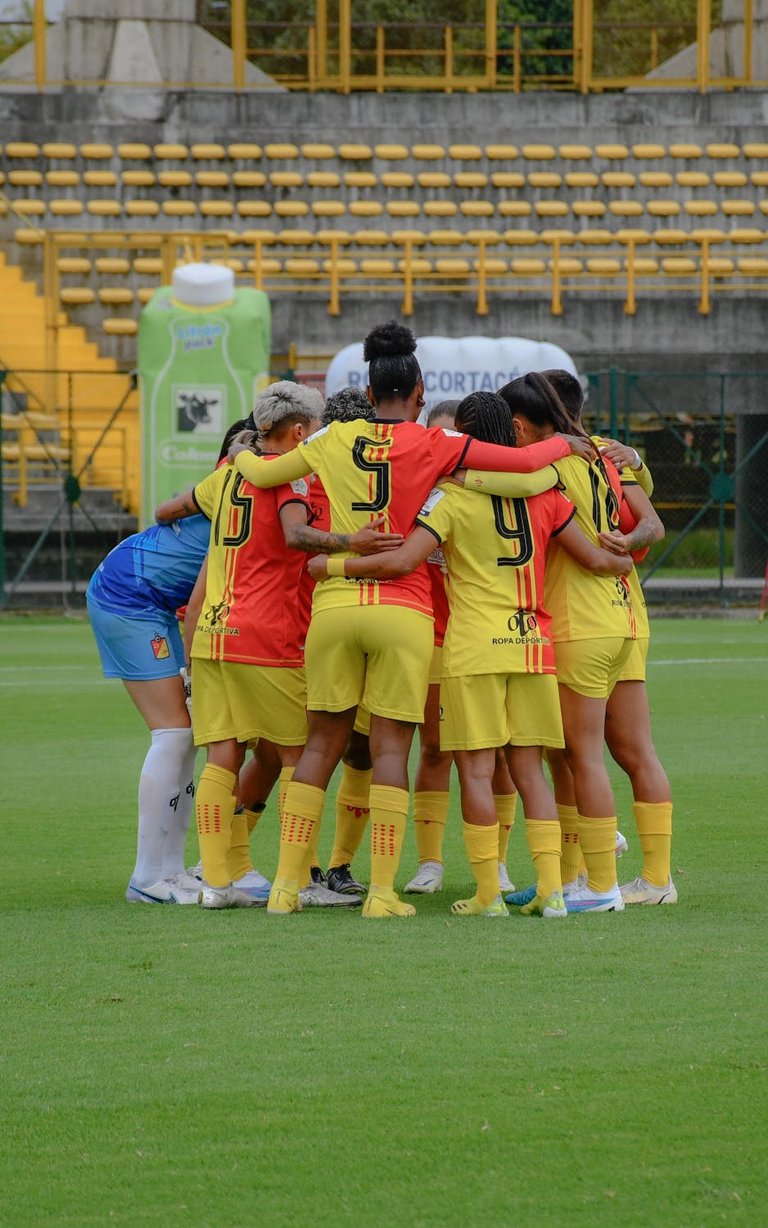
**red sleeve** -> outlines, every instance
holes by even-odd
[[[306,508],[308,523],[312,515],[311,505],[307,497],[308,485],[304,479],[297,480],[274,488],[276,509],[279,514],[286,505],[297,502]]]
[[[442,428],[427,428],[430,448],[436,467],[436,474],[442,476],[451,475],[462,466],[467,449],[471,438],[465,434]]]
[[[471,439],[462,458],[463,467],[484,471],[532,473],[570,455],[570,447],[562,436],[554,436],[549,439],[521,448],[512,448]]]

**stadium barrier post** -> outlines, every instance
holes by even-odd
[[[351,50],[351,0],[339,0],[339,54],[340,86],[341,92],[346,95],[350,94]]]
[[[317,86],[317,57],[316,34],[315,27],[310,25],[307,31],[307,71],[308,89],[310,93],[316,92]]]
[[[338,265],[339,255],[339,240],[334,236],[328,239],[330,250],[330,284],[329,289],[330,293],[328,310],[328,314],[332,316],[340,316],[339,285],[339,269]]]
[[[232,0],[231,15],[231,39],[233,70],[233,86],[236,91],[242,91],[244,84],[244,69],[247,50],[247,36],[245,0]]]
[[[487,273],[486,264],[487,242],[486,238],[480,238],[478,242],[477,285],[476,315],[485,316],[489,314],[487,291]]]
[[[33,18],[34,40],[34,72],[36,89],[42,89],[46,84],[47,69],[46,56],[46,25],[45,0],[34,0]]]
[[[593,0],[581,0],[582,10],[581,19],[582,44],[580,89],[582,94],[590,93],[593,65],[593,39],[594,11]]]
[[[582,5],[581,0],[573,0],[572,54],[572,81],[574,89],[578,89],[581,78],[581,69],[583,45]]]
[[[706,93],[709,87],[710,79],[710,68],[709,64],[710,50],[711,6],[711,0],[697,0],[697,86],[701,94]]]
[[[410,318],[413,314],[413,269],[412,265],[413,257],[413,240],[407,236],[404,241],[403,264],[404,268],[403,275],[403,315]]]
[[[517,94],[521,93],[522,57],[522,30],[520,25],[516,24],[514,28],[513,41],[513,92]]]
[[[497,30],[498,8],[497,0],[486,0],[485,15],[486,75],[486,88],[492,90],[496,88],[497,72]]]
[[[744,46],[743,55],[744,59],[743,68],[743,84],[747,85],[751,83],[752,77],[753,19],[753,7],[752,0],[744,0],[743,21],[744,19]]]
[[[710,314],[710,298],[709,265],[710,244],[708,239],[702,239],[700,242],[700,299],[698,307],[699,314],[706,315]]]
[[[636,298],[635,265],[634,258],[636,245],[634,240],[630,239],[627,243],[627,252],[626,256],[627,264],[627,294],[624,309],[624,313],[630,315],[636,314]]]
[[[327,80],[327,0],[316,0],[315,8],[316,54],[317,67],[316,71],[318,88],[325,88]]]
[[[453,93],[454,59],[453,26],[446,26],[444,31],[445,85],[445,93]]]
[[[552,289],[551,314],[555,316],[559,316],[563,314],[561,286],[561,277],[560,258],[561,246],[559,238],[554,238],[552,248]]]
[[[381,25],[377,25],[376,30],[376,93],[383,93],[385,88],[385,59],[386,55],[385,46],[385,33],[384,29]]]
[[[43,262],[44,304],[44,323],[45,329],[44,348],[46,376],[45,381],[45,410],[49,413],[56,412],[58,396],[58,309],[59,279],[56,255],[57,251],[56,236],[47,230],[44,234]]]

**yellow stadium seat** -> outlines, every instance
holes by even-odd
[[[443,146],[434,144],[418,144],[411,147],[411,151],[412,157],[420,161],[433,161],[445,158],[446,152]]]
[[[54,187],[78,187],[80,180],[80,176],[76,171],[66,170],[54,170],[45,173],[45,179],[49,186]]]
[[[576,242],[577,236],[575,232],[562,226],[561,228],[547,228],[542,230],[538,236],[540,241],[549,245],[559,244],[562,246],[569,246]]]
[[[102,322],[102,330],[106,335],[115,336],[135,336],[138,330],[137,320],[124,318],[105,318]]]
[[[139,200],[130,200],[125,203],[125,211],[127,216],[142,217],[155,217],[159,212],[160,207],[157,201],[149,199],[141,199]]]
[[[89,305],[95,301],[95,293],[92,289],[84,287],[61,287],[59,294],[60,301],[66,306],[74,306]]]
[[[705,187],[709,185],[710,181],[710,177],[708,173],[697,171],[676,173],[675,178],[678,185],[682,187]]]
[[[73,160],[77,155],[76,147],[74,144],[59,142],[48,142],[43,144],[42,151],[45,157],[52,160]]]
[[[182,217],[195,216],[197,213],[197,206],[193,201],[187,200],[170,200],[162,202],[161,209],[162,213],[170,217]]]
[[[471,244],[490,246],[499,244],[502,240],[503,236],[499,231],[488,228],[483,228],[479,229],[470,229],[464,232],[464,239]]]
[[[360,261],[360,271],[364,274],[370,276],[392,275],[395,271],[395,261],[384,259],[367,258]]]
[[[191,186],[192,180],[191,172],[175,170],[177,171],[160,171],[157,176],[159,184],[163,187],[178,188]]]
[[[257,171],[243,171],[241,170],[232,172],[232,183],[235,188],[240,189],[245,189],[260,188],[266,185],[266,176],[263,172]]]
[[[507,273],[508,269],[508,263],[496,257],[485,257],[482,261],[476,260],[472,262],[472,268],[476,272],[483,268],[487,276],[501,276]]]
[[[83,203],[79,200],[65,198],[63,199],[50,199],[48,203],[48,209],[53,216],[78,216],[82,214],[83,210]]]
[[[527,181],[529,186],[533,188],[559,188],[562,182],[562,178],[560,174],[549,172],[532,172],[527,175]]]
[[[721,210],[727,216],[750,216],[754,214],[755,210],[755,205],[753,201],[744,199],[725,200],[721,204]]]
[[[556,155],[554,147],[547,144],[530,144],[522,146],[522,156],[529,161],[549,161],[554,159]]]
[[[634,174],[623,171],[611,171],[607,172],[603,172],[600,177],[604,186],[611,188],[633,188],[636,182],[636,178]]]
[[[768,276],[768,258],[762,257],[753,257],[751,258],[740,258],[738,261],[738,269],[740,273],[752,276]]]
[[[623,266],[626,271],[631,267],[636,275],[654,275],[658,273],[659,269],[659,264],[657,260],[645,257],[635,258],[631,261],[627,259],[623,261]]]
[[[580,144],[568,144],[559,146],[559,155],[563,160],[572,161],[577,161],[590,160],[592,157],[592,150],[591,146]]]
[[[609,245],[615,240],[621,241],[620,236],[624,233],[631,233],[629,232],[619,231],[614,233],[602,228],[585,228],[576,232],[576,242],[584,246],[604,246]],[[643,233],[639,231],[632,231],[632,235]]]
[[[309,187],[320,188],[330,188],[337,189],[340,185],[340,178],[339,174],[335,172],[317,171],[310,171],[307,175],[307,183]]]
[[[553,259],[548,261],[548,269],[553,272],[556,266],[559,270],[560,274],[566,276],[574,276],[583,273],[583,262],[577,258],[560,256],[556,261]]]
[[[711,275],[716,276],[731,276],[735,270],[735,263],[732,259],[724,257],[710,257],[708,260],[708,268]]]
[[[121,201],[113,199],[94,199],[87,202],[87,211],[94,216],[113,217],[120,217],[122,210]]]
[[[510,267],[513,273],[518,276],[540,276],[546,272],[546,264],[542,259],[524,258],[516,258],[511,261]]]
[[[698,217],[710,216],[718,212],[718,206],[716,202],[709,200],[693,200],[684,202],[683,207],[685,213],[691,216]]]
[[[649,215],[657,217],[667,217],[678,216],[681,211],[680,201],[664,199],[662,200],[651,200],[646,203],[646,209]]]
[[[262,149],[260,145],[252,143],[236,143],[228,145],[227,152],[230,159],[235,160],[257,160],[261,158],[262,154]]]
[[[427,237],[424,231],[415,229],[395,229],[392,233],[391,238],[393,242],[399,245],[403,245],[410,244],[420,246],[426,243]]]
[[[299,150],[295,144],[287,143],[269,143],[264,146],[264,153],[266,157],[272,160],[291,160],[296,159],[299,155]]]
[[[422,276],[430,274],[433,270],[432,262],[422,257],[412,257],[409,263],[405,260],[399,260],[397,263],[397,268],[399,272],[404,273],[408,267],[414,276]]]
[[[510,246],[530,246],[535,245],[538,241],[538,236],[534,231],[527,229],[518,229],[520,230],[509,229],[504,232],[503,237],[503,241]]]
[[[750,173],[750,180],[753,185],[759,187],[764,187],[768,186],[768,171],[759,171]]]
[[[272,206],[269,202],[261,200],[240,200],[236,206],[236,210],[239,216],[244,217],[269,217],[272,213]]]
[[[567,216],[569,212],[569,206],[563,201],[539,201],[534,204],[534,209],[537,215],[541,217],[560,217]]]
[[[336,260],[335,267],[340,276],[347,276],[354,275],[357,271],[357,266],[355,261],[344,257],[341,257]],[[329,259],[323,261],[321,267],[324,272],[329,273],[333,270],[334,266],[333,260]]]
[[[599,178],[597,174],[593,172],[578,171],[580,172],[567,172],[565,176],[566,185],[571,188],[593,188],[598,186],[599,182]]]
[[[442,189],[451,187],[452,182],[450,175],[443,172],[419,172],[417,175],[417,181],[420,187],[430,189]]]
[[[648,144],[641,143],[632,145],[632,156],[639,160],[656,160],[664,158],[666,154],[665,147],[659,144],[647,143]]]
[[[675,276],[684,276],[694,274],[698,271],[698,266],[696,260],[689,257],[676,256],[663,258],[661,263],[664,274]]]
[[[394,172],[383,172],[380,177],[382,186],[387,188],[404,189],[411,189],[414,185],[414,176],[410,173],[398,171]]]
[[[510,161],[516,159],[519,155],[519,151],[517,146],[509,144],[491,144],[485,146],[485,153],[487,158],[492,161]]]
[[[122,160],[133,161],[144,161],[150,159],[152,155],[152,149],[148,144],[140,143],[124,143],[118,145],[117,151],[118,155]]]
[[[378,181],[376,176],[373,172],[367,171],[352,171],[344,173],[344,182],[346,186],[358,188],[376,188]]]
[[[408,158],[409,154],[408,148],[404,145],[398,144],[377,144],[374,149],[375,155],[378,158],[385,161],[401,161]]]
[[[146,287],[142,287],[137,290],[137,299],[143,306],[150,300],[155,292],[154,288]]]
[[[384,211],[383,206],[379,201],[364,200],[350,202],[348,206],[348,211],[352,216],[365,217],[372,217],[381,216]]]
[[[758,207],[763,215],[768,215],[768,200],[761,200]]]
[[[500,216],[505,217],[527,217],[531,215],[532,211],[532,206],[528,201],[510,200],[501,200],[497,206]]]
[[[448,258],[437,258],[434,265],[435,271],[439,275],[452,277],[469,275],[471,269],[470,262],[464,259]]]
[[[195,182],[199,187],[208,188],[227,188],[229,185],[229,176],[227,172],[219,171],[201,171],[195,173]]]
[[[602,276],[615,276],[621,272],[621,262],[617,259],[606,257],[595,257],[587,259],[586,264],[587,270],[591,275]]]
[[[642,186],[654,188],[662,188],[671,187],[673,183],[673,178],[671,174],[667,172],[655,171],[645,171],[638,174],[639,181]]]
[[[281,217],[297,217],[306,216],[309,211],[309,206],[306,201],[284,201],[276,202],[274,206],[274,212]]]
[[[459,206],[459,210],[464,216],[471,217],[489,217],[493,216],[495,212],[494,205],[490,202],[486,200],[470,200],[461,202]]]
[[[112,286],[99,289],[98,294],[99,300],[102,304],[116,306],[127,306],[132,304],[134,300],[134,294],[132,290],[126,287],[116,287]]]
[[[234,212],[234,208],[233,203],[229,200],[221,199],[200,202],[199,208],[202,216],[207,217],[230,217]]]
[[[285,272],[292,276],[310,276],[318,274],[321,270],[318,261],[310,258],[302,257],[292,257],[285,260],[283,266]]]
[[[760,244],[764,242],[765,238],[765,233],[761,230],[751,227],[735,227],[725,236],[730,242],[738,244]]]
[[[130,270],[130,261],[124,257],[99,257],[94,261],[94,266],[97,272],[101,274],[118,275],[126,275]]]
[[[8,158],[30,160],[38,157],[40,153],[40,148],[36,143],[30,142],[10,142],[5,145],[5,153]]]
[[[702,154],[702,150],[699,145],[690,143],[678,143],[669,145],[669,154],[671,157],[685,159],[695,159],[700,158]]]
[[[19,227],[14,232],[14,241],[21,246],[41,246],[44,240],[44,231],[40,229],[36,229],[24,227]]]
[[[580,217],[601,217],[605,215],[606,210],[606,206],[602,201],[590,200],[588,201],[574,201],[571,206],[574,215]]]
[[[175,161],[186,160],[189,154],[188,147],[183,144],[171,143],[159,143],[154,146],[154,157],[159,160],[173,160]]]
[[[301,146],[301,153],[304,158],[314,160],[324,160],[335,159],[336,153],[334,146],[323,143],[306,143]]]
[[[111,171],[96,171],[86,170],[83,174],[83,182],[86,186],[93,187],[115,187],[117,183],[117,177],[115,173]]]
[[[371,147],[366,144],[343,144],[338,147],[338,154],[339,158],[345,161],[366,161],[371,159],[373,155]]]
[[[194,160],[198,161],[202,160],[209,161],[223,160],[226,156],[226,151],[222,145],[215,143],[200,143],[191,145],[191,155]]]
[[[737,159],[740,155],[740,149],[738,145],[730,143],[714,143],[706,145],[706,152],[708,157],[715,159]]]
[[[336,200],[321,200],[312,202],[311,209],[313,214],[318,217],[330,217],[343,216],[346,211],[346,207],[343,201]]]
[[[661,227],[653,232],[653,240],[656,244],[666,246],[683,244],[687,242],[690,236],[684,230],[677,228],[665,228]]]
[[[152,172],[144,170],[135,170],[133,171],[123,171],[121,175],[121,181],[123,186],[128,187],[150,187],[154,186],[156,177]]]
[[[454,184],[457,188],[464,189],[485,189],[488,184],[488,176],[480,172],[459,172],[454,175]]]
[[[464,236],[460,231],[452,229],[435,229],[428,232],[428,240],[430,244],[437,246],[460,246],[464,240]]]
[[[493,172],[491,176],[491,181],[493,186],[500,189],[519,189],[525,187],[525,176],[518,172],[505,172]]]
[[[102,161],[111,160],[114,156],[114,149],[110,144],[104,143],[86,143],[80,145],[80,153],[81,157],[89,160]]]
[[[642,204],[637,201],[611,201],[608,205],[609,212],[615,216],[622,217],[631,217],[642,216],[644,209]]]
[[[143,256],[134,258],[132,263],[133,271],[141,275],[149,275],[160,276],[163,271],[163,263],[160,257],[151,257]]]
[[[621,160],[626,159],[629,155],[629,151],[627,146],[622,144],[598,144],[595,148],[595,153],[598,158],[609,160]]]
[[[480,160],[483,156],[480,146],[471,144],[453,144],[449,146],[448,152],[450,157],[455,160],[466,161]]]
[[[351,242],[359,246],[388,246],[392,237],[386,231],[373,229],[362,229],[352,233],[350,237]]]
[[[743,172],[731,171],[716,171],[712,176],[714,184],[719,187],[733,188],[734,187],[743,187],[747,185],[748,181],[747,175]]]
[[[299,172],[293,171],[275,171],[268,174],[269,181],[274,187],[287,188],[299,188],[303,186],[303,177]]]
[[[42,185],[42,173],[34,170],[11,170],[8,174],[8,181],[10,185],[21,187],[37,187]]]
[[[757,158],[768,159],[768,143],[745,143],[742,149],[744,156],[750,158]]]
[[[412,217],[419,216],[421,212],[421,207],[417,202],[408,200],[399,200],[386,203],[386,212],[393,217]]]
[[[91,270],[91,260],[85,257],[59,257],[56,262],[59,273],[64,274],[68,274],[87,275]]]
[[[719,228],[705,226],[692,228],[688,236],[693,242],[701,242],[718,243],[724,241],[730,237],[721,229]]]
[[[446,200],[426,201],[423,206],[423,211],[426,216],[439,217],[448,217],[455,216],[457,212],[457,206],[455,202]]]

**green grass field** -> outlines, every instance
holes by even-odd
[[[765,846],[768,691],[768,625],[733,621],[658,621],[649,676],[657,742],[673,782],[676,804],[675,875],[681,897],[678,907],[572,918],[561,926],[515,916],[507,923],[451,918],[447,905],[469,887],[455,804],[447,841],[447,891],[421,903],[414,921],[377,923],[316,911],[277,921],[258,909],[220,913],[125,904],[122,897],[133,862],[135,787],[147,737],[120,684],[102,681],[89,628],[83,622],[9,619],[0,622],[0,691],[2,695],[2,991],[0,1223],[9,1224],[251,1226],[315,1225],[427,1226],[496,1224],[757,1225],[768,1217]],[[640,866],[628,788],[617,779],[620,825],[631,840],[620,878],[632,877]],[[254,838],[256,863],[269,874],[276,861],[277,825],[272,803]],[[510,874],[523,885],[532,875],[520,822],[511,844]],[[415,851],[409,835],[402,870],[412,871]],[[330,846],[329,806],[322,844]]]

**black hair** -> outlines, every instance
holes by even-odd
[[[362,419],[373,421],[377,415],[375,409],[371,404],[362,389],[350,386],[341,389],[327,398],[322,418],[322,422],[324,426],[334,421],[343,422]]]
[[[534,426],[541,427],[551,425],[555,431],[573,435],[575,427],[557,391],[545,374],[538,372],[530,372],[507,384],[499,390],[499,396],[503,398],[513,415],[517,413],[528,419]]]
[[[515,438],[510,409],[506,401],[497,393],[479,391],[470,394],[460,401],[455,416],[456,429],[482,441],[511,447],[515,447]]]
[[[223,439],[217,462],[217,466],[227,455],[231,444],[237,435],[244,430],[256,430],[251,415],[249,417],[237,420],[229,427]]]
[[[423,376],[414,352],[417,345],[416,339],[409,328],[393,320],[372,329],[364,340],[363,358],[369,365],[368,381],[375,401],[395,399],[406,400]]]
[[[459,399],[446,399],[432,406],[428,412],[426,423],[427,427],[431,427],[435,419],[441,416],[447,416],[455,419],[456,412],[460,403]]]
[[[552,369],[543,372],[559,397],[572,424],[578,428],[580,424],[581,411],[584,403],[584,391],[578,378],[571,373],[563,369]]]

